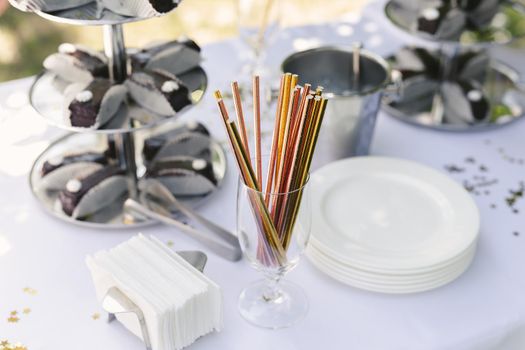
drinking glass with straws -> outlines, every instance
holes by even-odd
[[[215,95],[220,112],[240,174],[237,202],[237,232],[245,258],[265,277],[262,281],[256,282],[244,289],[240,296],[238,305],[241,315],[252,324],[273,329],[290,326],[305,316],[308,309],[308,301],[302,289],[293,283],[283,281],[283,276],[296,265],[308,242],[311,226],[311,208],[308,187],[309,171],[327,102],[322,96],[322,87],[313,90],[309,84],[298,85],[299,76],[286,73],[281,78],[270,156],[263,157],[261,148],[260,87],[259,76],[253,77],[253,113],[244,112],[236,81],[231,84],[237,120],[230,119],[220,92],[216,91]],[[249,113],[253,115],[253,135],[251,144],[246,127],[246,119]]]

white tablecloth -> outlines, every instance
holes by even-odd
[[[442,133],[412,127],[380,114],[372,147],[372,154],[412,159],[444,172],[446,164],[465,168],[464,172],[451,174],[457,181],[470,180],[483,164],[487,169],[485,176],[499,180],[488,192],[474,195],[482,216],[479,251],[471,268],[453,283],[433,291],[411,295],[385,295],[358,290],[339,283],[320,273],[305,259],[286,277],[304,287],[310,300],[310,311],[306,319],[292,328],[276,331],[263,330],[249,325],[238,314],[236,304],[240,289],[259,276],[246,262],[230,263],[210,253],[205,273],[222,286],[224,292],[225,330],[198,340],[190,349],[281,349],[446,350],[525,349],[525,201],[518,202],[516,214],[505,205],[505,198],[509,190],[519,188],[519,181],[525,180],[525,166],[518,161],[525,157],[525,121],[495,131],[467,134]],[[72,349],[143,349],[141,342],[116,323],[107,324],[96,298],[90,277],[84,261],[86,255],[113,246],[137,233],[136,229],[106,231],[75,227],[49,217],[33,199],[26,179],[32,162],[52,139],[63,132],[50,127],[28,107],[24,95],[30,83],[29,79],[0,84],[0,280],[0,338],[26,345],[29,350]],[[291,51],[322,43],[345,44],[359,37],[369,49],[385,54],[395,48],[404,37],[368,13],[361,17],[350,14],[344,18],[345,22],[318,27],[296,28],[286,30],[276,44],[269,61],[274,67]],[[238,73],[237,52],[243,45],[234,40],[204,47],[205,67],[209,75],[209,89],[224,88]],[[230,166],[224,186],[201,210],[204,215],[233,230],[235,226],[235,201],[236,171],[230,158]],[[203,102],[183,118],[203,120],[220,140],[224,137],[210,91]],[[158,225],[140,231],[174,243],[173,249],[202,249],[199,245],[171,228]],[[7,322],[11,312],[17,310],[18,322]],[[465,160],[473,157],[476,165]]]

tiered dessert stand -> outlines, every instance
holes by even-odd
[[[192,106],[188,106],[171,117],[162,117],[131,102],[124,106],[109,123],[98,129],[72,127],[66,124],[63,118],[63,97],[51,84],[53,75],[45,71],[37,76],[30,90],[30,102],[34,109],[51,124],[72,132],[52,143],[36,160],[30,173],[30,186],[35,197],[48,213],[61,219],[78,225],[99,228],[119,228],[151,224],[156,221],[145,218],[130,217],[124,213],[123,203],[127,197],[138,198],[138,181],[145,171],[141,156],[141,146],[145,138],[154,133],[166,131],[176,126],[173,121]],[[38,185],[41,177],[40,172],[45,161],[54,158],[81,151],[93,151],[104,152],[110,144],[114,149],[119,166],[126,170],[129,180],[129,195],[110,205],[94,215],[78,220],[65,215],[57,206],[57,194],[41,190]],[[131,51],[125,45],[122,26],[126,23],[145,20],[149,18],[125,17],[104,9],[101,17],[97,18],[97,1],[77,8],[49,13],[36,10],[36,14],[48,20],[72,25],[103,26],[104,51],[109,63],[110,78],[115,82],[122,83],[128,75],[127,53]],[[203,69],[199,66],[177,76],[189,89],[193,106],[201,100],[207,86],[207,77]],[[226,163],[223,150],[216,142],[212,141],[210,151],[215,174],[218,179],[224,178]],[[193,198],[187,202],[191,205],[198,202]]]
[[[478,30],[463,30],[457,40],[441,40],[430,34],[415,29],[415,19],[413,10],[408,10],[402,5],[410,3],[400,0],[388,0],[384,9],[387,19],[401,30],[420,39],[425,40],[428,46],[439,50],[441,65],[445,71],[459,55],[468,51],[479,52],[485,52],[499,45],[506,45],[525,36],[525,29],[522,24],[525,19],[525,7],[517,1],[506,0],[501,2],[492,22],[488,26]],[[487,69],[486,78],[482,85],[482,89],[487,95],[491,104],[505,104],[509,112],[504,118],[494,119],[468,124],[456,124],[444,122],[444,118],[436,118],[436,111],[443,110],[443,106],[438,99],[430,98],[424,108],[415,108],[410,104],[400,104],[395,101],[384,105],[385,110],[390,114],[398,119],[411,124],[439,130],[464,132],[473,131],[489,130],[503,125],[507,125],[522,118],[525,114],[525,106],[516,102],[510,103],[502,100],[503,96],[511,90],[520,92],[523,96],[522,102],[525,103],[525,86],[520,80],[520,74],[514,69],[491,58]],[[511,10],[519,19],[505,20]],[[413,1],[410,6],[415,6],[418,2]]]

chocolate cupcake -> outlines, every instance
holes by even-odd
[[[45,161],[42,167],[41,172],[41,176],[43,177],[56,170],[67,166],[76,163],[97,163],[103,165],[107,165],[107,159],[104,153],[86,152],[87,153],[82,153],[67,155],[63,157],[57,157],[51,158]]]
[[[209,137],[209,132],[203,124],[193,121],[184,124],[170,131],[155,135],[146,139],[144,142],[143,151],[143,156],[145,161],[148,162],[152,161],[160,150],[168,143],[181,135],[189,133],[195,133],[200,134],[204,136]]]
[[[187,71],[199,65],[201,61],[200,48],[193,40],[187,39],[180,39],[143,48],[130,56],[131,65],[133,71],[137,71],[147,69],[151,70],[160,69],[168,72],[172,74],[179,74]]]
[[[59,46],[58,52],[47,57],[44,61],[43,66],[49,71],[55,73],[57,77],[70,82],[81,82],[86,83],[98,77],[105,78],[109,78],[108,62],[106,57],[101,53],[84,46],[64,43]]]
[[[431,5],[421,10],[418,16],[416,24],[416,29],[417,31],[426,33],[440,40],[454,40],[459,38],[466,24],[466,14],[458,8],[452,7],[450,3],[446,2],[443,2],[436,6]]]
[[[125,99],[127,91],[124,85],[113,84],[110,80],[98,78],[87,84],[73,84],[65,90],[66,101],[65,116],[67,121],[71,126],[96,129],[108,122],[117,112]]]
[[[116,166],[107,166],[93,172],[88,175],[71,179],[67,183],[65,189],[59,193],[58,200],[62,210],[65,214],[74,218],[84,218],[104,208],[123,196],[128,191],[127,182],[124,170]]]
[[[490,104],[480,84],[474,81],[460,81],[456,82],[446,82],[442,84],[441,91],[443,98],[446,120],[447,123],[454,124],[472,124],[489,121],[490,113]]]
[[[146,174],[146,178],[154,178],[158,180],[172,192],[175,196],[197,196],[204,195],[214,190],[217,185],[217,180],[214,173],[212,164],[209,159],[189,157],[185,156],[173,156],[175,157],[165,158],[153,164]]]
[[[144,70],[146,71],[133,73],[125,83],[129,91],[135,102],[145,108],[163,116],[172,116],[185,107],[192,104],[188,88],[176,77],[172,74],[161,70]]]

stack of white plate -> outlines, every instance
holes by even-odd
[[[329,276],[349,285],[368,290],[387,293],[411,293],[433,289],[453,281],[468,268],[475,255],[479,230],[479,212],[471,197],[460,185],[437,171],[410,161],[380,157],[357,157],[332,163],[313,173],[310,180],[312,195],[312,235],[306,254],[314,265]]]

